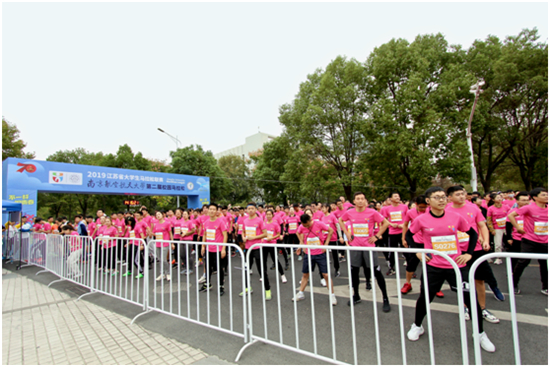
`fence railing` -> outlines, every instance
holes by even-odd
[[[475,284],[474,276],[477,268],[482,262],[492,258],[505,258],[508,284],[508,288],[510,307],[512,330],[514,357],[516,365],[521,365],[520,345],[517,321],[516,306],[513,279],[512,258],[521,259],[527,259],[544,260],[548,261],[548,254],[521,253],[505,252],[499,252],[497,253],[490,253],[483,256],[476,260],[471,266],[469,276],[469,282],[471,286]],[[473,328],[474,348],[475,364],[482,365],[481,349],[479,341],[479,330],[477,322],[472,323]],[[477,314],[477,310],[475,304],[477,297],[477,292],[470,292],[475,295],[470,299],[471,303],[472,320],[476,320],[480,315]]]
[[[296,269],[295,249],[301,248],[325,250],[323,256],[326,263],[328,286],[334,285],[333,259],[329,251],[346,251],[348,280],[346,285],[340,278],[336,299],[353,300],[352,274],[350,258],[353,253],[367,253],[370,276],[373,283],[372,300],[372,318],[377,364],[383,363],[381,350],[378,295],[375,289],[375,258],[380,252],[437,254],[451,264],[458,288],[457,301],[462,363],[469,364],[463,293],[460,286],[463,280],[458,265],[446,254],[432,250],[378,247],[306,246],[283,244],[255,244],[244,253],[235,243],[220,244],[184,241],[170,241],[99,237],[94,240],[90,237],[31,234],[22,247],[17,236],[11,238],[6,250],[12,259],[18,260],[20,250],[22,259],[29,265],[39,266],[58,276],[60,281],[70,281],[90,289],[90,293],[101,293],[142,307],[144,312],[135,317],[154,311],[195,323],[242,338],[245,344],[237,354],[236,361],[240,359],[246,349],[256,343],[262,342],[335,364],[365,364],[364,350],[359,350],[358,326],[365,320],[356,318],[356,306],[351,301],[349,316],[336,315],[332,305],[331,292],[314,287],[317,271],[312,270],[312,256],[305,256],[309,277],[308,308],[296,302],[289,303],[290,298],[296,296],[294,287],[303,275]],[[476,289],[473,275],[480,262],[493,257],[506,257],[507,265],[515,358],[516,363],[521,363],[515,303],[511,273],[511,258],[548,259],[548,255],[513,253],[487,254],[474,262],[469,273],[470,290]],[[404,318],[400,266],[395,266],[396,278],[386,280],[388,290],[395,281],[402,364],[407,364],[406,337],[407,328]],[[426,264],[424,257],[421,261],[425,300],[430,364],[436,363]],[[288,280],[281,276],[282,268],[278,263],[280,249],[290,264],[290,287],[282,285]],[[473,321],[475,362],[482,364],[477,322]],[[261,292],[255,294],[251,276],[254,260],[259,271]],[[470,292],[472,320],[477,320],[476,292]],[[275,264],[269,271],[266,265],[268,254],[273,256]],[[223,259],[217,251],[223,248],[227,254]],[[350,327],[335,327],[349,322]],[[265,292],[269,281],[271,292]],[[235,320],[242,317],[242,324]],[[203,245],[207,247],[203,256]]]

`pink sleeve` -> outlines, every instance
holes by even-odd
[[[384,221],[385,218],[379,213],[377,211],[374,215],[375,222],[379,223]]]
[[[348,221],[350,218],[348,212],[346,212],[339,218],[344,222]]]
[[[420,225],[421,219],[420,221],[418,217],[417,220],[413,221],[411,226],[409,228],[410,231],[414,234],[418,233],[420,230]]]
[[[470,229],[471,228],[465,218],[461,216],[459,216],[459,224],[457,229],[462,232],[468,232]]]

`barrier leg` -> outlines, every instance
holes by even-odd
[[[242,347],[239,352],[235,360],[235,362],[238,362],[241,356],[245,349],[259,341],[256,339],[254,339]]]

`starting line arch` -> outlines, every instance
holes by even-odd
[[[196,208],[209,203],[210,199],[210,181],[208,177],[163,173],[157,172],[84,165],[14,158],[8,158],[2,162],[2,199],[15,201],[22,204],[23,215],[33,218],[37,211],[37,192],[60,193],[124,195],[143,196],[151,195],[168,196],[187,196],[189,208]]]

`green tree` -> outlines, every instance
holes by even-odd
[[[451,177],[456,181],[464,181],[468,176],[468,156],[465,141],[465,128],[468,115],[466,100],[468,89],[474,79],[471,75],[464,75],[461,65],[462,52],[458,47],[449,47],[442,34],[419,36],[411,43],[403,39],[393,40],[375,49],[368,58],[365,65],[372,83],[370,91],[374,98],[369,114],[368,124],[363,125],[363,131],[368,142],[363,150],[362,165],[365,169],[366,180],[373,180],[386,186],[407,186],[410,197],[416,196],[419,188],[429,186],[432,178],[438,175]]]
[[[3,117],[2,122],[2,160],[9,158],[7,157],[20,158],[32,159],[35,157],[34,153],[26,153],[22,151],[26,147],[26,143],[19,137],[20,132],[14,123],[11,123]]]
[[[224,172],[219,166],[211,151],[204,151],[200,145],[194,146],[192,145],[184,148],[180,148],[175,151],[171,151],[170,155],[172,159],[170,172],[178,174],[191,175],[210,177],[210,188],[211,200],[216,203],[225,198],[234,190],[233,182],[226,177]]]
[[[255,191],[251,176],[250,169],[246,160],[236,155],[222,156],[218,161],[218,165],[228,178],[232,180],[234,189],[228,196],[229,201],[234,204],[237,203],[247,202],[251,200]]]
[[[474,149],[478,174],[484,189],[488,192],[492,187],[498,167],[509,159],[518,167],[525,189],[529,189],[536,185],[547,184],[547,156],[548,120],[548,48],[546,43],[537,42],[539,37],[537,30],[524,30],[517,36],[509,36],[502,42],[498,37],[490,36],[484,41],[476,40],[467,53],[467,68],[477,77],[485,81],[472,126]]]
[[[134,154],[131,148],[127,144],[123,144],[125,145],[120,146],[116,154],[108,154],[104,156],[99,165],[107,167],[111,167],[118,168],[139,170],[150,171],[152,170],[152,166],[150,161],[144,158],[141,152]]]
[[[288,136],[297,145],[323,160],[328,165],[332,166],[346,197],[350,199],[352,194],[352,184],[353,178],[356,173],[355,166],[358,156],[363,152],[365,139],[360,132],[360,125],[365,124],[369,96],[365,91],[368,80],[364,67],[354,59],[348,60],[344,57],[339,56],[323,70],[318,69],[312,74],[308,75],[307,80],[301,84],[298,94],[292,103],[281,106],[279,121],[285,126]]]

